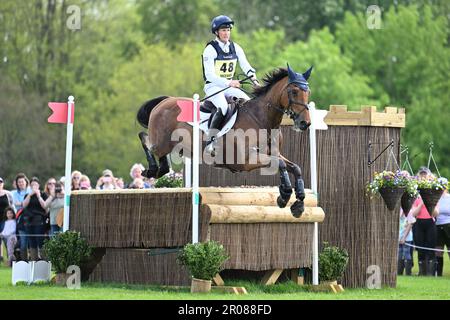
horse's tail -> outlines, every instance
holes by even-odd
[[[136,118],[140,125],[146,128],[148,128],[148,123],[151,111],[152,111],[154,107],[164,100],[168,98],[168,96],[160,96],[160,97],[147,101],[142,105],[138,111],[137,116]]]

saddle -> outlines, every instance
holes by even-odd
[[[247,100],[242,98],[231,97],[227,97],[228,106],[227,111],[222,122],[221,123],[218,129],[220,131],[223,127],[231,118],[238,110]],[[208,119],[208,127],[209,129],[210,125],[212,118],[214,114],[217,110],[217,108],[212,102],[207,100],[203,102],[200,106],[200,111],[204,113],[209,113],[210,115]]]

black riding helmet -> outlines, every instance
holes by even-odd
[[[211,30],[213,34],[222,27],[231,28],[233,27],[234,23],[234,21],[229,18],[230,17],[223,15],[221,15],[214,18],[211,23]]]

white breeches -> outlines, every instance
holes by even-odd
[[[231,87],[222,92],[219,93],[210,98],[206,99],[213,103],[217,108],[221,110],[222,114],[225,115],[227,111],[228,105],[226,98],[232,96],[232,97],[241,98],[248,100],[251,100],[246,93],[237,88]],[[223,89],[223,88],[216,86],[212,86],[206,87],[204,89],[206,96],[213,94]]]

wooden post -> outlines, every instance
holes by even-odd
[[[261,281],[262,284],[265,285],[270,285],[275,283],[281,274],[283,270],[284,269],[276,269],[272,270],[268,270]]]

